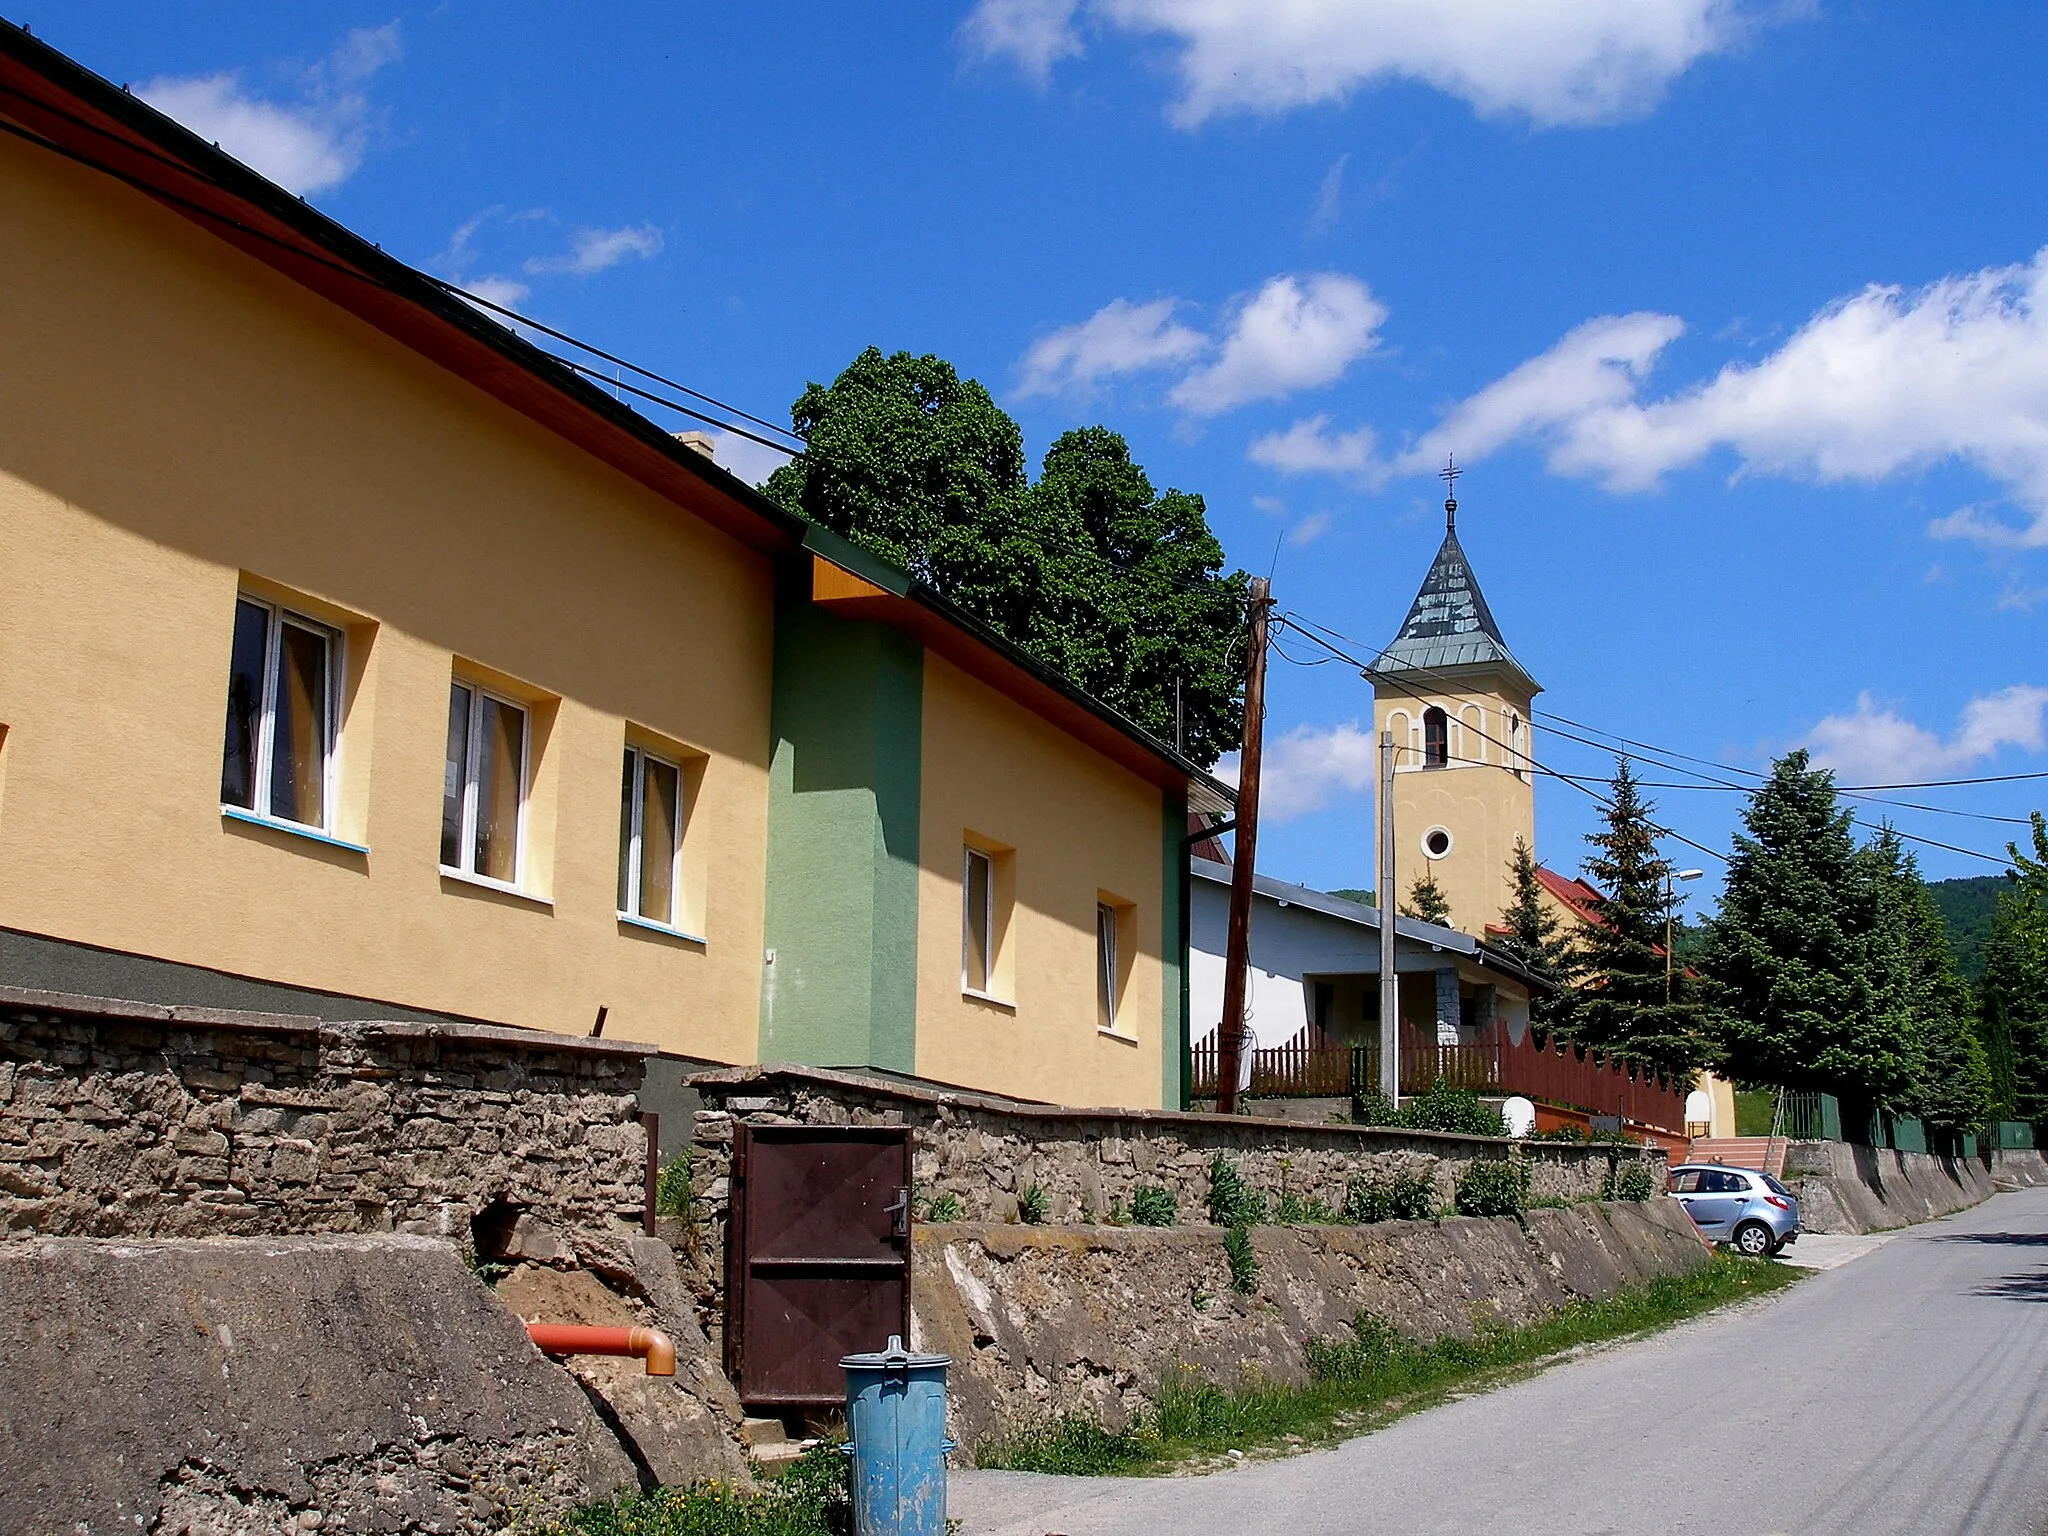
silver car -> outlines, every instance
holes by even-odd
[[[1774,1177],[1754,1170],[1707,1164],[1685,1164],[1669,1171],[1669,1192],[1681,1202],[1704,1237],[1729,1244],[1749,1257],[1769,1257],[1796,1240],[1799,1233],[1799,1211],[1796,1197]]]

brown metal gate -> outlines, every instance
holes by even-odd
[[[881,1349],[891,1334],[910,1335],[909,1253],[911,1154],[909,1128],[740,1124],[735,1127],[727,1257],[726,1369],[745,1405],[773,1412],[838,1406],[844,1402],[843,1354]]]

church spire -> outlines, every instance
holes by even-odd
[[[1446,529],[1443,542],[1395,640],[1381,654],[1369,672],[1386,676],[1406,672],[1433,672],[1452,667],[1487,666],[1506,670],[1532,694],[1541,689],[1509,652],[1458,540],[1455,523],[1457,502],[1454,493],[1445,500]],[[1454,492],[1455,481],[1463,472],[1452,459],[1438,474]]]

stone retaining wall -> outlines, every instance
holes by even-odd
[[[1820,1233],[1860,1234],[1922,1222],[1976,1205],[2000,1189],[2048,1184],[2048,1162],[2038,1150],[2001,1150],[1980,1157],[1959,1159],[1828,1141],[1793,1143],[1787,1150],[1784,1177],[1799,1199],[1802,1230]]]
[[[1525,1227],[1510,1219],[1451,1218],[1357,1226],[1258,1227],[1250,1230],[1260,1269],[1251,1295],[1232,1290],[1220,1227],[1165,1229],[962,1224],[919,1228],[913,1245],[914,1343],[950,1354],[950,1431],[964,1448],[1067,1412],[1085,1412],[1118,1429],[1157,1392],[1164,1371],[1185,1367],[1225,1385],[1242,1383],[1248,1370],[1283,1383],[1306,1380],[1305,1339],[1350,1337],[1349,1321],[1368,1311],[1419,1339],[1468,1334],[1482,1322],[1525,1323],[1569,1299],[1602,1297],[1661,1276],[1685,1274],[1708,1261],[1708,1251],[1678,1203],[1661,1197],[1645,1203],[1591,1204],[1529,1211]]]
[[[1116,1205],[1128,1210],[1137,1186],[1161,1186],[1176,1195],[1180,1222],[1206,1222],[1212,1156],[1220,1150],[1273,1211],[1284,1194],[1319,1198],[1339,1209],[1352,1179],[1418,1176],[1431,1180],[1440,1202],[1448,1204],[1456,1180],[1475,1161],[1521,1156],[1530,1165],[1533,1199],[1570,1202],[1596,1197],[1612,1163],[1621,1156],[1650,1162],[1661,1186],[1665,1155],[1660,1148],[1591,1146],[1481,1138],[1428,1132],[1153,1111],[1071,1109],[930,1089],[818,1069],[768,1066],[699,1074],[688,1079],[708,1107],[697,1114],[692,1173],[699,1229],[711,1253],[722,1253],[733,1122],[912,1125],[915,1193],[921,1215],[932,1200],[951,1194],[963,1221],[1015,1221],[1020,1193],[1036,1184],[1044,1193],[1051,1223],[1102,1222]],[[705,1282],[715,1287],[721,1277],[706,1269]]]
[[[641,1225],[647,1140],[634,1097],[653,1047],[482,1025],[398,1022],[338,1024],[306,1018],[146,1005],[0,988],[0,1229],[11,1234],[186,1237],[393,1230],[469,1238],[471,1220],[494,1203],[601,1244]]]

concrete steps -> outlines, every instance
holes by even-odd
[[[1708,1162],[1765,1172],[1775,1177],[1782,1176],[1788,1142],[1785,1138],[1752,1137],[1696,1138],[1690,1144],[1687,1160],[1693,1162]]]

